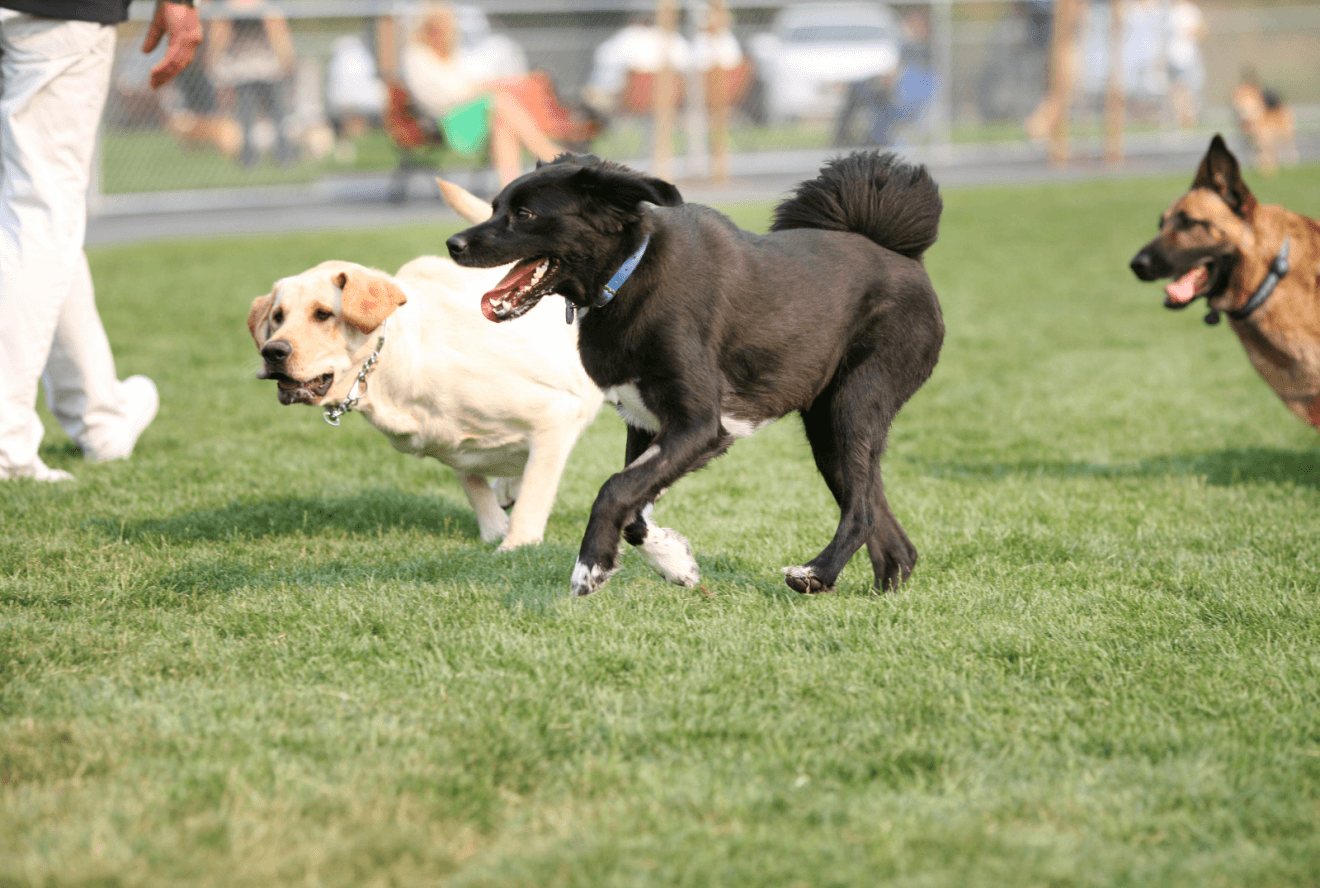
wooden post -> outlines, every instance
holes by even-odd
[[[653,105],[654,139],[651,174],[664,179],[673,179],[673,142],[676,118],[678,86],[678,76],[666,52],[661,70],[655,75],[652,99]],[[667,38],[672,40],[676,31],[677,15],[676,0],[657,0],[656,26]]]
[[[714,59],[707,78],[709,113],[709,132],[711,156],[711,177],[713,182],[720,184],[727,183],[730,143],[730,115],[728,86],[732,72],[722,68]],[[718,34],[731,26],[731,19],[725,0],[708,0],[706,29],[713,43]]]
[[[1122,54],[1123,44],[1123,0],[1110,0],[1109,4],[1111,12],[1110,20],[1108,65],[1105,107],[1105,137],[1104,158],[1106,163],[1117,164],[1124,158],[1125,96],[1124,71]]]

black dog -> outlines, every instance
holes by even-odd
[[[684,586],[697,583],[697,565],[684,538],[650,522],[651,503],[675,481],[724,452],[733,441],[794,410],[800,411],[817,466],[842,510],[838,530],[826,549],[804,566],[785,568],[788,585],[799,592],[829,591],[851,556],[865,543],[880,590],[894,588],[911,574],[917,553],[885,501],[879,465],[890,423],[903,403],[926,381],[936,364],[944,333],[940,307],[920,257],[935,240],[943,201],[925,168],[901,165],[892,154],[858,153],[832,162],[777,208],[770,235],[749,234],[711,208],[683,203],[675,186],[595,157],[564,155],[509,184],[494,200],[492,218],[448,239],[449,252],[460,265],[488,267],[520,260],[495,289],[483,296],[483,311],[492,321],[515,319],[552,291],[566,297],[570,318],[580,311],[579,350],[587,374],[614,399],[628,426],[625,469],[605,482],[595,502],[570,585],[581,596],[597,590],[615,570],[621,533],[664,578]]]

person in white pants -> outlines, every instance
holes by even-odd
[[[97,132],[108,89],[115,44],[114,23],[126,17],[128,0],[0,0],[0,221],[0,479],[68,480],[71,474],[46,466],[37,453],[44,431],[36,409],[38,380],[43,379],[50,411],[91,462],[127,458],[159,407],[156,386],[143,375],[118,381],[109,343],[97,312],[84,246],[87,194]],[[142,50],[148,53],[167,35],[168,53],[152,72],[152,86],[163,84],[188,65],[202,34],[192,3],[160,0]]]

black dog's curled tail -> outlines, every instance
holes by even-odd
[[[816,179],[803,182],[792,196],[781,202],[775,211],[771,231],[802,228],[857,232],[885,248],[917,260],[936,241],[942,202],[937,186],[924,165],[914,166],[901,162],[895,153],[855,152],[828,162]]]

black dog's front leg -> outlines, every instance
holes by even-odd
[[[652,569],[665,580],[679,586],[694,587],[700,579],[700,572],[688,540],[675,530],[654,524],[651,520],[653,502],[648,502],[632,514],[632,518],[623,528],[623,538],[630,545],[639,549],[641,556]],[[656,456],[660,449],[654,445],[654,433],[629,426],[625,466],[631,466]],[[663,489],[656,496],[663,495]]]
[[[652,438],[649,432],[629,428],[627,466],[603,485],[594,504],[571,580],[571,590],[576,595],[587,595],[599,589],[617,569],[617,556],[624,525],[628,525],[629,543],[642,546],[647,562],[667,579],[682,585],[696,584],[696,569],[685,540],[674,532],[651,525],[647,517],[647,509],[657,496],[681,477],[718,455],[729,443],[722,438],[718,416],[713,417],[678,434],[669,434],[666,428]],[[686,564],[678,549],[680,543],[690,565]]]

